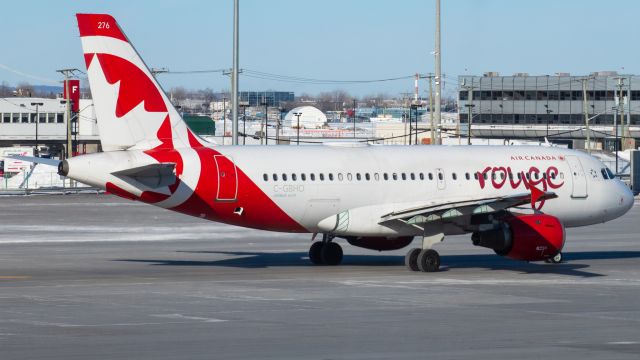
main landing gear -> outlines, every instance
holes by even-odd
[[[439,271],[440,263],[440,257],[437,251],[433,250],[431,247],[435,244],[444,240],[444,234],[437,234],[435,235],[423,238],[422,248],[413,248],[405,255],[405,264],[409,270],[414,271],[431,272],[435,272]]]
[[[340,245],[332,241],[333,237],[325,234],[322,241],[317,241],[312,244],[309,251],[309,260],[315,265],[337,265],[341,263],[343,256],[343,251]]]

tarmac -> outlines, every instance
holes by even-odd
[[[564,264],[522,263],[496,256],[488,250],[472,246],[468,236],[450,237],[436,247],[442,257],[443,270],[438,273],[411,273],[403,265],[405,249],[383,254],[342,244],[345,254],[343,266],[310,266],[307,257],[310,235],[268,233],[209,222],[108,195],[86,195],[0,196],[0,359],[351,359],[640,359],[640,200],[627,215],[610,223],[568,230]]]

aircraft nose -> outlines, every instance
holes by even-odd
[[[622,201],[621,205],[624,209],[625,213],[631,209],[633,207],[634,203],[634,195],[632,191],[625,185],[621,195]]]

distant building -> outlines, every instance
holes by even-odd
[[[287,113],[284,119],[286,123],[290,124],[291,127],[297,127],[298,123],[298,117],[294,114],[300,114],[299,118],[300,128],[311,129],[318,129],[323,127],[327,122],[327,117],[323,112],[316,108],[312,106],[301,106],[293,109]]]
[[[591,125],[613,125],[616,112],[618,87],[618,77],[623,78],[623,88],[625,123],[634,126],[640,125],[640,76],[632,75],[619,75],[614,72],[600,72],[585,76],[571,76],[566,73],[560,73],[554,76],[530,76],[525,73],[519,73],[512,76],[501,76],[497,73],[487,73],[483,76],[459,76],[458,83],[460,88],[458,97],[459,117],[462,124],[468,123],[468,104],[472,105],[472,124],[523,124],[584,125],[582,80],[587,78],[587,108]],[[469,91],[473,93],[469,100]]]
[[[270,91],[239,91],[239,101],[242,103],[248,103],[248,106],[254,107],[255,106],[265,106],[262,104],[266,101],[268,106],[272,107],[276,107],[281,105],[281,103],[294,101],[294,92]]]

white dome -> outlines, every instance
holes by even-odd
[[[297,127],[298,117],[293,114],[296,113],[301,113],[300,118],[300,128],[310,128],[315,129],[320,128],[327,123],[327,118],[325,114],[321,111],[315,107],[311,106],[300,106],[302,107],[297,107],[288,112],[285,117],[285,121],[290,122],[292,127]]]

